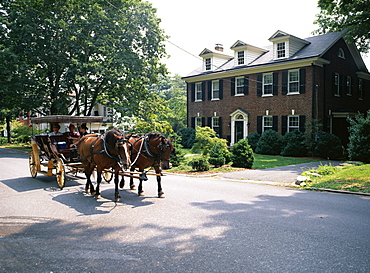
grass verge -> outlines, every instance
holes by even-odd
[[[5,143],[0,145],[1,148],[9,148],[23,151],[28,152],[30,152],[32,150],[31,145],[26,143],[18,144],[13,144]]]
[[[320,166],[319,168],[307,171],[302,175],[309,175],[312,181],[310,182],[306,182],[307,186],[304,188],[309,189],[319,189],[321,188],[337,190],[341,190],[353,192],[357,192],[370,193],[370,164],[362,165],[358,165],[346,164],[343,166],[339,166],[335,167],[331,166]],[[321,176],[313,175],[308,174],[310,173],[316,173]]]

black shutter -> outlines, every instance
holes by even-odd
[[[257,96],[262,96],[262,74],[258,74],[257,77]]]
[[[305,128],[306,116],[302,115],[300,116],[299,117],[299,131],[304,132],[305,132]]]
[[[191,128],[194,128],[195,130],[195,117],[191,117]]]
[[[190,97],[192,102],[196,101],[195,100],[195,83],[191,83],[190,86]]]
[[[278,95],[278,73],[276,72],[274,73],[273,74],[273,95]]]
[[[219,83],[219,98],[220,100],[223,99],[223,80],[220,80]]]
[[[288,119],[288,117],[286,116],[282,116],[282,135],[285,135],[286,131],[287,133],[287,129],[288,123],[287,125]]]
[[[205,100],[205,91],[206,87],[205,84],[206,86],[205,82],[202,82],[202,98],[201,99],[202,101]]]
[[[278,116],[273,116],[273,119],[272,130],[277,131],[278,131]]]
[[[206,126],[205,125],[205,117],[203,117],[201,118],[202,122],[202,127]]]
[[[262,134],[262,116],[257,116],[257,132],[260,134]]]
[[[208,117],[207,120],[208,124],[206,125],[211,128],[212,128],[212,117]]]
[[[247,76],[245,77],[244,78],[244,95],[248,95],[249,93],[249,77]]]
[[[288,71],[283,71],[282,74],[282,94],[287,94],[288,92]]]
[[[219,138],[222,138],[222,117],[219,117]]]
[[[235,96],[235,78],[231,78],[231,96]]]
[[[212,81],[207,81],[208,89],[208,100],[211,100],[212,96]]]
[[[303,68],[299,70],[299,86],[300,84],[299,92],[301,93],[305,93],[306,89],[306,70],[307,69]]]

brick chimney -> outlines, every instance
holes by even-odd
[[[223,52],[223,45],[221,44],[216,44],[215,49],[217,51]]]

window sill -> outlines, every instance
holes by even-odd
[[[273,94],[263,94],[262,97],[273,97]]]
[[[237,94],[233,95],[237,97],[238,96],[244,96],[244,94]]]
[[[211,101],[219,101],[221,99],[217,98],[212,98]]]
[[[289,92],[291,93],[287,93],[287,95],[298,95],[301,93],[297,92]]]
[[[202,102],[204,100],[196,100],[193,102]]]

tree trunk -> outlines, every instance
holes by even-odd
[[[11,119],[10,116],[6,116],[6,123],[7,137],[8,143],[12,143],[11,140],[10,124]]]

